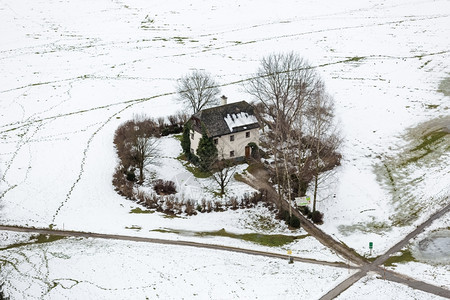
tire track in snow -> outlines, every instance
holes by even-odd
[[[404,23],[405,22],[412,22],[428,20],[436,19],[441,18],[448,18],[450,15],[439,15],[430,17],[416,18],[404,19],[392,21],[378,23],[363,25],[359,25],[338,27],[325,29],[321,29],[291,34],[287,34],[283,35],[275,36],[248,41],[246,42],[236,43],[229,45],[222,46],[195,51],[187,53],[183,53],[171,55],[159,56],[154,58],[164,58],[177,57],[189,55],[193,55],[208,52],[225,49],[227,48],[240,46],[262,42],[268,41],[295,37],[314,34],[319,33],[339,31],[347,30],[352,29],[357,29],[373,27]]]
[[[17,143],[16,149],[10,160],[8,162],[1,178],[0,179],[1,182],[5,182],[8,186],[8,189],[3,192],[0,196],[0,201],[4,196],[5,194],[16,187],[17,187],[17,183],[16,185],[11,185],[6,179],[6,177],[18,154],[21,150],[23,146],[27,144],[36,134],[41,128],[44,124],[43,122],[39,122],[31,136],[27,138],[24,137],[29,133],[31,125],[26,128],[26,132],[23,134],[21,138]],[[28,175],[28,170],[27,173]]]

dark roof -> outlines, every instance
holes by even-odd
[[[191,117],[193,121],[193,129],[198,132],[202,132],[201,123],[205,126],[209,137],[215,137],[256,128],[260,127],[256,119],[254,112],[253,107],[244,101],[233,103],[201,110]],[[242,116],[247,116],[243,125],[239,124],[238,119]],[[239,126],[232,126],[232,131],[226,121],[226,117],[229,122],[231,121],[235,125],[241,125]]]

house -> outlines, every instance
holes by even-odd
[[[191,152],[195,154],[202,135],[202,128],[205,128],[208,137],[212,138],[218,150],[219,158],[231,159],[230,158],[250,157],[251,153],[251,149],[248,143],[254,143],[259,146],[259,130],[260,126],[254,112],[253,107],[244,101],[227,104],[227,98],[222,96],[222,105],[202,110],[198,112],[191,117],[192,124],[191,131]]]

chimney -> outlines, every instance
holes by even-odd
[[[227,103],[227,98],[224,94],[221,98],[221,105],[226,105]]]

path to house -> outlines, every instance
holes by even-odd
[[[443,216],[450,211],[450,203],[434,214],[386,252],[375,260],[371,262],[361,256],[352,249],[342,243],[337,241],[313,224],[297,210],[292,208],[292,213],[299,218],[302,226],[306,231],[324,245],[333,250],[339,255],[360,266],[360,271],[354,274],[342,282],[323,296],[321,299],[333,299],[339,295],[363,277],[369,272],[375,272],[379,274],[381,278],[387,280],[408,285],[409,287],[423,291],[450,299],[450,290],[423,282],[395,272],[387,270],[380,266],[393,254],[399,251],[412,239],[422,232],[428,226],[435,220]],[[277,193],[274,189],[268,182],[268,176],[267,171],[256,167],[252,174],[243,180],[248,184],[258,190],[265,189],[271,199],[278,199]],[[284,210],[289,210],[289,203],[283,198],[280,204]]]

